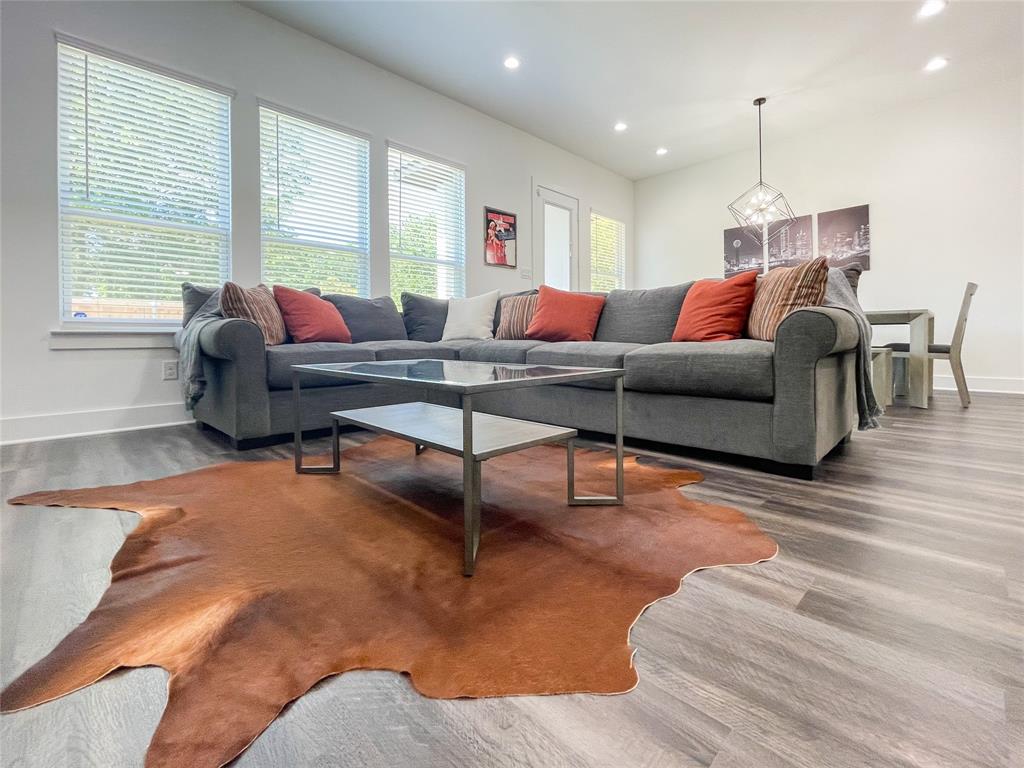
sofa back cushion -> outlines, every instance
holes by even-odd
[[[545,341],[592,341],[605,301],[605,296],[558,290],[549,286],[544,285],[539,289],[537,306],[526,333],[527,338]]]
[[[248,290],[233,282],[226,282],[222,288],[220,302],[223,315],[227,318],[238,318],[255,323],[260,329],[267,345],[276,345],[284,343],[287,337],[286,329],[282,315],[271,290],[262,284]]]
[[[448,300],[407,292],[403,292],[401,296],[402,310],[402,316],[406,331],[409,340],[429,342],[436,342],[441,340],[448,314]]]
[[[686,294],[692,282],[680,285],[640,290],[613,290],[607,294],[606,300],[594,338],[598,341],[651,344],[670,341]]]
[[[757,270],[751,270],[723,280],[711,279],[697,281],[686,294],[672,337],[672,342],[706,342],[738,339],[743,335],[755,296]]]
[[[288,334],[295,343],[324,342],[351,343],[351,334],[340,313],[332,304],[313,294],[279,285],[273,285],[273,293],[284,320]]]
[[[828,270],[826,258],[818,258],[794,267],[779,267],[770,271],[758,281],[755,297],[748,322],[748,337],[768,341],[774,340],[777,329],[788,315],[798,309],[821,305],[825,294]]]
[[[330,294],[323,297],[338,309],[351,333],[353,343],[368,341],[395,340],[404,340],[408,338],[402,316],[398,311],[393,299],[389,296],[367,299],[354,296],[338,294]]]

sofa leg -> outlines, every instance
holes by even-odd
[[[851,442],[853,432],[852,430],[846,434],[840,441],[839,445],[845,445]]]

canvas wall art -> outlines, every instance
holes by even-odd
[[[842,268],[858,262],[866,270],[870,269],[870,225],[868,205],[861,205],[817,214],[817,227],[818,255],[827,258],[830,266]]]
[[[763,270],[763,254],[762,247],[747,235],[742,227],[735,227],[724,230],[724,273],[726,278],[753,269]]]

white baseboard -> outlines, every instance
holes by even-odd
[[[1024,393],[1024,378],[1001,377],[967,376],[968,389],[972,392],[1013,393]],[[952,375],[935,374],[934,379],[934,388],[942,390],[955,390],[956,386]]]
[[[106,433],[128,431],[189,423],[192,419],[181,402],[167,403],[92,410],[0,418],[0,444],[20,443]]]

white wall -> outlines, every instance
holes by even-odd
[[[1024,232],[1022,228],[1022,82],[1016,79],[903,106],[880,114],[851,114],[827,128],[785,138],[772,135],[766,125],[765,181],[783,190],[798,216],[866,203],[870,204],[872,244],[871,269],[860,279],[860,302],[867,309],[924,307],[936,312],[936,343],[949,343],[966,281],[980,284],[971,312],[964,351],[966,373],[972,388],[1024,392],[1024,333],[1021,308],[1024,291]],[[636,285],[643,287],[723,274],[723,228],[735,225],[725,206],[758,178],[755,152],[743,152],[637,182],[635,198],[636,242]],[[937,386],[952,387],[947,363],[936,363]],[[894,329],[876,329],[877,341],[907,340]],[[777,100],[775,110],[785,109],[785,99]]]
[[[387,292],[386,140],[390,140],[460,163],[466,167],[467,229],[467,293],[473,294],[497,288],[517,290],[531,285],[516,271],[482,265],[483,206],[520,213],[519,264],[530,269],[533,181],[574,195],[580,199],[580,253],[589,253],[589,209],[626,221],[628,240],[632,238],[633,184],[620,176],[243,7],[228,3],[38,3],[2,3],[2,190],[0,254],[2,274],[0,424],[3,441],[158,424],[185,419],[176,382],[162,382],[160,361],[176,357],[172,349],[51,350],[50,331],[59,327],[57,281],[56,31],[236,90],[232,107],[233,215],[233,278],[247,286],[260,280],[257,98],[371,134],[371,232],[373,292]]]

